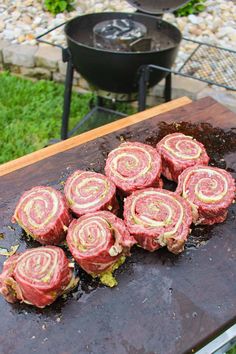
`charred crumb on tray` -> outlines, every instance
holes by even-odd
[[[178,130],[180,127],[181,129],[181,123],[183,122],[179,121],[181,122],[173,122],[173,126]]]
[[[15,231],[15,228],[11,225],[9,225],[7,226],[10,231]]]
[[[122,142],[125,142],[125,139],[123,135],[119,135],[121,136],[115,137],[118,139]]]
[[[0,255],[4,256],[9,257],[15,254],[17,251],[20,245],[18,244],[10,246],[10,250],[6,249],[7,248],[0,247]]]
[[[83,293],[79,296],[80,298],[84,292],[85,293],[87,294],[95,290],[99,287],[99,279],[95,278],[88,274],[78,266],[78,274],[80,278],[80,284],[78,288],[78,296],[80,291]]]
[[[75,292],[72,292],[72,297],[75,301],[79,301],[82,296],[83,296],[83,292],[80,290],[79,290]]]
[[[102,151],[102,156],[106,158],[107,158],[108,154],[110,153],[106,151]]]

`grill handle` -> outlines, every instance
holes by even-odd
[[[36,39],[39,43],[43,43],[56,47],[60,48],[62,51],[62,58],[63,62],[68,62],[71,58],[71,54],[68,48],[63,47],[62,45],[56,44],[47,40],[43,39],[42,38],[53,31],[59,28],[67,23],[67,21],[64,22],[48,30],[42,34],[36,37]]]

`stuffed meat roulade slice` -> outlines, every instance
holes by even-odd
[[[78,279],[75,278],[73,272],[73,264],[68,261],[64,252],[61,248],[54,246],[45,246],[27,250],[21,254],[14,255],[7,259],[4,264],[2,273],[0,275],[0,293],[9,303],[22,302],[42,308],[54,302],[57,297],[67,292],[77,285]]]
[[[208,165],[209,158],[203,144],[197,141],[191,136],[187,136],[181,133],[174,133],[165,136],[156,146],[157,150],[161,156],[162,160],[162,174],[168,179],[177,182],[179,176],[187,167],[193,166],[197,164]]]
[[[160,180],[161,168],[161,160],[160,156],[154,148],[148,145],[136,142],[126,142],[110,152],[106,161],[105,173],[125,195],[130,194],[132,191],[152,186],[159,186],[161,182]]]
[[[110,179],[103,175],[99,173],[77,170],[66,181],[64,190],[66,198],[68,202],[73,213],[78,217],[85,214],[102,210],[108,210],[114,213],[118,212],[118,203],[116,199],[116,187]]]
[[[13,222],[17,222],[25,231],[29,235],[42,244],[58,244],[65,239],[65,236],[67,228],[72,219],[66,200],[60,192],[51,187],[37,186],[25,192],[20,199],[16,207],[12,220]]]
[[[124,255],[129,255],[130,249],[136,242],[134,238],[129,233],[123,221],[108,211],[102,211],[100,212],[92,213],[83,216],[79,219],[72,222],[69,227],[67,237],[67,241],[70,251],[77,262],[86,272],[95,276],[98,276],[111,269],[114,264]]]
[[[221,223],[227,218],[228,208],[235,198],[235,182],[232,176],[225,170],[213,167],[200,165],[188,168],[179,176],[179,180],[176,192],[178,193],[191,204],[193,215],[193,222],[197,224],[208,224]]]
[[[140,246],[150,251],[154,251],[162,247],[167,246],[168,250],[173,253],[177,254],[183,251],[186,240],[190,232],[190,226],[192,222],[191,206],[185,200],[175,193],[161,189],[149,188],[140,191],[136,191],[126,198],[124,205],[124,219],[130,234],[134,236]]]

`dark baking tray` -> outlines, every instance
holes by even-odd
[[[236,204],[230,207],[227,220],[219,225],[194,227],[187,244],[185,252],[178,256],[173,255],[164,249],[151,253],[135,248],[126,263],[115,273],[119,282],[117,288],[111,289],[101,286],[79,269],[81,280],[79,287],[65,299],[59,299],[51,306],[42,310],[20,304],[11,305],[0,298],[0,354],[26,353],[75,354],[91,353],[106,354],[168,354],[192,352],[235,322],[236,314]],[[152,118],[94,140],[82,145],[1,177],[0,190],[0,231],[3,237],[0,241],[0,246],[5,247],[19,243],[21,251],[28,247],[38,246],[38,244],[28,240],[22,231],[10,221],[16,202],[23,191],[35,185],[51,185],[58,189],[63,190],[63,182],[69,174],[77,168],[102,172],[107,153],[124,140],[144,142],[153,145],[168,132],[180,131],[192,135],[205,145],[211,158],[211,164],[228,170],[236,178],[236,116],[225,108],[211,99],[207,98]],[[167,188],[173,189],[174,185],[166,183]],[[5,257],[0,257],[1,266]]]

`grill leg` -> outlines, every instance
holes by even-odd
[[[67,66],[64,95],[64,102],[62,118],[61,135],[61,139],[64,140],[68,138],[68,127],[70,111],[71,99],[72,86],[74,70],[72,63],[73,62],[69,59]]]
[[[143,68],[140,73],[139,82],[138,102],[138,110],[139,112],[145,110],[146,108],[147,89],[148,81],[149,83],[149,69],[147,68]]]
[[[167,102],[171,101],[171,97],[172,85],[172,77],[170,72],[166,77],[165,80],[164,96],[165,102]]]
[[[100,96],[97,96],[97,105],[101,107],[104,107],[104,98]]]

